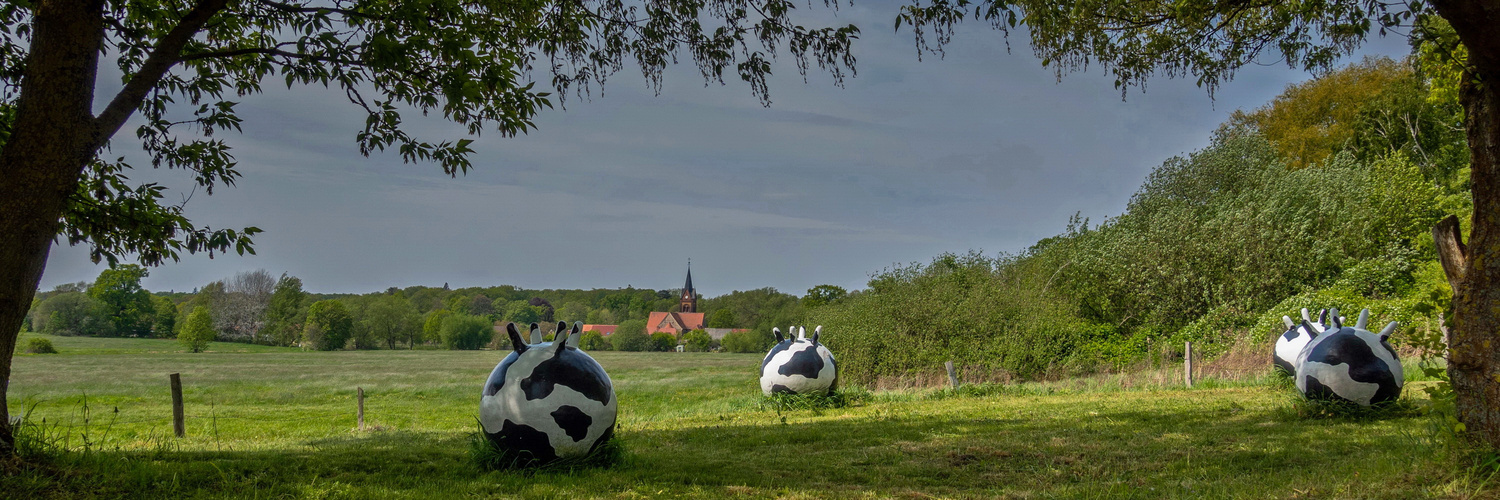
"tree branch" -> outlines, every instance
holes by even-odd
[[[246,48],[216,51],[211,51],[182,55],[178,61],[187,61],[212,58],[223,58],[254,54],[261,54],[279,56],[297,59],[309,59],[322,62],[355,66],[364,66],[363,62],[355,60],[349,60],[326,56],[285,51],[278,48],[267,48],[256,47],[252,48]],[[292,42],[286,42],[276,47],[295,44]]]
[[[348,17],[352,17],[373,20],[387,20],[385,18],[347,9],[328,7],[310,7],[269,0],[260,0],[259,3],[266,6],[282,12],[300,14],[328,12],[329,13],[336,13]]]
[[[179,55],[182,49],[213,16],[225,8],[228,0],[200,0],[175,27],[161,39],[137,72],[94,121],[95,131],[91,148],[96,149],[113,136],[138,107],[151,90],[157,86],[173,65],[179,62]]]

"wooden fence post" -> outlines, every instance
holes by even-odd
[[[1184,358],[1185,362],[1184,375],[1185,384],[1187,388],[1191,388],[1193,385],[1193,357],[1192,342],[1188,341],[1185,345],[1185,353]]]
[[[185,421],[181,381],[179,373],[171,373],[169,376],[173,407],[173,426],[176,437],[180,438],[185,437]]]
[[[956,370],[953,362],[950,360],[945,362],[945,366],[951,387],[956,390],[959,386],[959,382],[956,374]]]
[[[362,387],[357,387],[357,421],[358,429],[362,431],[365,429],[364,418],[364,395]]]

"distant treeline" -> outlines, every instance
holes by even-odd
[[[22,329],[61,335],[177,338],[195,311],[206,317],[199,323],[210,324],[214,340],[286,346],[301,346],[311,349],[390,349],[435,346],[456,349],[474,349],[506,342],[503,336],[492,335],[494,322],[542,323],[549,337],[556,321],[620,325],[609,339],[594,334],[585,340],[587,349],[672,350],[680,341],[690,350],[724,349],[739,352],[760,352],[770,347],[771,328],[801,322],[806,311],[843,297],[843,289],[825,284],[814,288],[803,298],[768,288],[734,292],[718,297],[699,299],[699,311],[706,313],[706,327],[750,329],[724,338],[722,346],[701,331],[685,333],[681,339],[671,335],[646,336],[646,319],[653,311],[677,311],[678,290],[625,289],[565,290],[531,290],[510,286],[460,288],[415,286],[365,294],[317,294],[304,291],[301,279],[284,274],[278,278],[263,270],[241,273],[190,292],[153,293],[140,287],[149,270],[130,264],[103,271],[95,281],[66,284],[36,295]]]
[[[1269,345],[1271,336],[1283,330],[1281,315],[1298,316],[1297,308],[1341,307],[1349,316],[1368,306],[1379,321],[1400,320],[1403,326],[1392,342],[1430,346],[1451,294],[1433,249],[1430,228],[1447,213],[1467,222],[1472,211],[1462,110],[1457,101],[1453,65],[1419,50],[1408,60],[1370,59],[1290,88],[1263,108],[1234,114],[1203,150],[1162,163],[1134,195],[1123,214],[1094,225],[1075,216],[1064,232],[1016,254],[945,254],[926,264],[899,266],[875,274],[867,289],[809,314],[808,323],[825,325],[825,340],[839,357],[842,373],[858,382],[939,372],[947,359],[966,367],[1024,378],[1107,369],[1181,351],[1184,340],[1196,341],[1211,355],[1239,342]]]

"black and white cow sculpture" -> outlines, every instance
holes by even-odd
[[[1301,324],[1294,322],[1289,316],[1282,316],[1287,330],[1277,338],[1272,358],[1274,366],[1288,375],[1294,375],[1296,371],[1296,360],[1302,349],[1315,335],[1325,331],[1328,318],[1328,310],[1324,309],[1320,311],[1318,322],[1313,322],[1308,310],[1304,308],[1300,311],[1304,322],[1310,326],[1305,327]]]
[[[1378,335],[1365,329],[1369,314],[1368,309],[1362,311],[1355,327],[1344,327],[1336,309],[1332,312],[1327,330],[1311,339],[1298,355],[1295,378],[1296,387],[1309,399],[1342,400],[1368,406],[1394,401],[1399,398],[1404,382],[1404,374],[1399,358],[1387,341],[1399,323],[1391,322]],[[1312,328],[1304,319],[1303,327]]]
[[[805,394],[827,394],[836,389],[838,372],[833,355],[818,339],[821,333],[821,326],[817,326],[811,338],[806,337],[805,328],[798,328],[797,338],[791,338],[792,328],[788,330],[788,336],[784,337],[779,329],[772,328],[777,342],[763,360],[760,379],[761,387],[765,396],[780,393]]]
[[[502,450],[524,454],[545,463],[563,457],[586,455],[612,438],[617,415],[617,403],[610,378],[594,359],[569,342],[580,335],[581,323],[575,323],[570,336],[565,322],[559,323],[555,342],[526,343],[512,322],[506,329],[514,350],[493,370],[483,389],[480,407],[480,421],[487,438]],[[538,340],[540,331],[533,325],[532,338]]]

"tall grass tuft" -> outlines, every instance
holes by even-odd
[[[1294,390],[1289,392],[1290,405],[1286,409],[1288,417],[1292,419],[1305,420],[1327,419],[1336,420],[1365,421],[1415,417],[1423,413],[1421,408],[1409,398],[1404,397],[1393,401],[1366,406],[1343,400],[1331,400],[1311,399]]]
[[[865,389],[857,387],[834,390],[825,394],[809,394],[777,393],[762,398],[756,401],[755,409],[762,411],[774,411],[778,414],[804,410],[811,411],[816,414],[821,414],[821,410],[845,408],[862,405],[871,399],[871,393]]]

